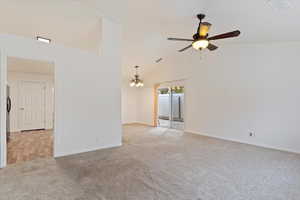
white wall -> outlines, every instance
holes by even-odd
[[[154,98],[153,93],[154,95],[153,88],[151,87],[146,87],[142,88],[139,88],[137,92],[138,96],[137,97],[138,101],[137,108],[138,113],[137,114],[137,119],[138,123],[144,124],[148,125],[153,126],[154,120],[153,111],[154,113]]]
[[[2,58],[9,56],[18,57],[28,59],[49,61],[55,63],[55,87],[56,91],[55,96],[55,145],[54,150],[55,157],[67,155],[121,145],[121,67],[120,40],[121,30],[120,25],[114,23],[107,20],[102,24],[103,28],[102,40],[105,41],[103,49],[103,53],[99,56],[75,49],[66,48],[59,46],[43,44],[36,41],[19,37],[4,35],[0,36],[0,42]],[[5,99],[2,94],[1,103],[1,140],[5,132],[5,126],[3,123],[3,111],[5,111]],[[6,83],[5,75],[6,65],[1,64],[1,86],[2,90]],[[2,148],[1,159],[3,158],[5,153]]]
[[[137,122],[137,102],[138,104],[137,97],[137,89],[129,86],[129,81],[124,80],[122,86],[122,124],[126,124],[135,123]]]
[[[6,74],[4,69],[3,71],[3,66],[6,66],[7,62],[6,56],[2,47],[0,47],[0,101],[0,127],[0,168],[2,168],[6,166],[7,157],[6,150],[6,132],[5,134],[6,128],[6,118],[6,87],[2,87],[4,86],[2,85],[6,83]],[[2,111],[4,108],[5,112]],[[2,100],[5,99],[4,101]]]
[[[158,70],[146,77],[149,86],[139,91],[140,99],[146,100],[139,104],[138,121],[149,123],[153,114],[152,110],[153,104],[151,90],[154,83],[182,79],[187,79],[185,87],[186,103],[186,131],[248,143],[296,152],[300,152],[300,127],[299,123],[300,104],[300,82],[299,75],[300,71],[298,57],[300,49],[300,43],[279,43],[275,44],[264,44],[224,45],[215,52],[205,52],[201,58],[200,54],[192,50],[184,54],[179,54],[161,63]],[[249,131],[256,133],[256,137],[249,137]]]
[[[16,132],[21,131],[20,116],[20,104],[19,106],[20,98],[20,87],[23,81],[36,81],[44,83],[46,87],[45,90],[45,128],[48,129],[53,129],[54,125],[53,123],[54,117],[54,75],[45,75],[36,73],[32,73],[14,72],[8,71],[7,77],[8,83],[10,87],[10,95],[12,103],[12,106],[10,114],[10,131],[12,132]]]

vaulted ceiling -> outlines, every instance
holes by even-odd
[[[175,56],[189,56],[189,54],[197,54],[198,52],[191,49],[183,53],[178,53],[177,50],[186,46],[190,43],[181,42],[167,41],[166,37],[182,37],[187,38],[192,36],[196,30],[198,21],[196,17],[197,13],[204,13],[207,15],[206,20],[213,24],[210,33],[212,35],[239,29],[242,31],[241,37],[224,41],[218,41],[214,43],[221,47],[218,51],[227,51],[223,45],[230,43],[266,43],[281,42],[300,41],[300,25],[297,19],[300,17],[300,2],[296,0],[225,0],[188,0],[184,1],[180,0],[166,0],[162,1],[158,0],[147,1],[129,0],[129,16],[125,32],[126,38],[125,42],[126,54],[124,58],[124,62],[126,66],[131,67],[137,64],[144,67],[144,75],[156,67],[155,60],[161,57],[165,59],[171,59]]]
[[[300,41],[300,28],[298,20],[300,16],[300,2],[296,0],[225,0],[153,0],[149,1],[143,0],[63,0],[28,0],[24,1],[18,0],[0,0],[0,33],[22,35],[26,37],[33,37],[37,34],[50,37],[58,43],[93,51],[97,48],[98,23],[101,16],[108,17],[123,24],[124,33],[123,54],[123,74],[126,78],[133,74],[133,66],[138,65],[142,66],[142,74],[146,74],[156,67],[155,60],[159,58],[170,59],[175,56],[187,56],[199,53],[191,49],[184,53],[178,53],[177,50],[187,45],[183,42],[175,42],[167,41],[166,37],[191,37],[196,29],[198,21],[195,15],[204,12],[207,16],[206,20],[213,24],[211,35],[238,29],[242,31],[241,37],[237,39],[216,42],[220,47],[220,51],[227,50],[222,44],[231,43],[261,43],[295,41]]]
[[[102,16],[106,16],[116,21],[118,21],[126,15],[127,9],[123,10],[127,6],[126,1],[110,0],[111,1],[99,0],[28,0],[24,1],[20,0],[0,0],[0,33],[18,35],[30,38],[34,38],[37,36],[41,36],[51,38],[54,43],[70,47],[83,49],[90,51],[97,51],[99,43],[99,35],[100,31],[99,20]],[[121,6],[118,8],[114,7],[117,4]]]

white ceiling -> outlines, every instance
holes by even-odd
[[[48,75],[54,75],[54,63],[36,60],[24,59],[12,57],[9,57],[7,61],[7,65],[8,71],[12,72],[31,73],[41,74]]]
[[[198,53],[192,49],[184,53],[178,53],[177,50],[188,45],[190,43],[166,41],[166,37],[191,37],[195,32],[198,21],[195,16],[199,13],[205,13],[207,16],[206,20],[213,24],[211,35],[217,34],[237,29],[242,31],[241,37],[224,41],[218,41],[214,43],[221,47],[218,51],[226,50],[223,44],[230,43],[260,43],[294,41],[300,41],[300,28],[298,20],[300,16],[300,0],[273,0],[273,7],[269,2],[270,0],[186,0],[153,0],[149,1],[143,0],[63,0],[28,0],[24,1],[18,0],[0,0],[0,33],[23,35],[27,37],[34,37],[38,35],[49,37],[58,43],[73,47],[77,47],[93,51],[97,46],[97,36],[99,17],[106,16],[123,23],[124,30],[123,73],[126,78],[134,73],[133,66],[138,65],[142,66],[142,75],[150,71],[156,66],[155,60],[159,58],[170,59],[174,56],[187,56],[191,53]],[[281,1],[288,1],[291,7],[280,9]]]
[[[191,38],[196,31],[198,20],[195,16],[199,13],[205,13],[207,16],[205,20],[213,24],[210,34],[213,35],[239,29],[243,34],[238,38],[221,41],[216,41],[215,44],[221,47],[218,51],[225,51],[224,43],[259,43],[296,41],[300,40],[300,25],[298,20],[300,17],[300,1],[296,0],[272,0],[275,6],[271,6],[269,0],[184,0],[166,0],[162,1],[158,0],[147,1],[129,0],[130,4],[135,5],[130,7],[129,18],[125,33],[126,37],[126,54],[124,58],[125,65],[129,67],[128,73],[132,73],[132,66],[138,64],[144,67],[144,74],[156,67],[155,60],[160,57],[167,59],[171,59],[175,56],[189,56],[190,53],[199,53],[191,49],[181,54],[176,51],[190,44],[183,42],[166,41],[166,37],[178,37]],[[291,6],[289,9],[281,9],[279,5],[288,1]]]
[[[195,29],[195,24],[197,27],[197,19],[194,19],[196,14],[205,10],[205,0],[162,0],[143,1],[135,0],[128,0],[130,6],[129,7],[128,17],[125,25],[124,38],[125,47],[124,56],[124,68],[123,73],[128,76],[132,75],[134,70],[133,66],[137,65],[141,65],[141,74],[143,75],[150,71],[155,65],[155,60],[161,57],[165,59],[171,54],[173,54],[179,48],[186,46],[186,43],[181,44],[167,41],[167,37],[173,36],[186,37],[191,37]]]
[[[118,21],[124,14],[123,9],[115,9],[114,6],[117,0],[112,0],[108,1],[102,0],[55,0],[28,0],[24,1],[20,0],[0,0],[0,33],[19,35],[31,38],[35,38],[36,36],[40,36],[52,39],[53,43],[60,44],[70,47],[79,48],[91,51],[97,51],[99,41],[100,27],[99,25],[101,16],[107,16]]]
[[[237,42],[247,42],[251,43],[264,42],[275,42],[298,41],[300,40],[300,27],[297,19],[300,17],[300,1],[296,0],[255,0],[247,1],[229,0],[223,1],[209,0],[207,6],[209,20],[213,22],[214,26],[214,32],[225,31],[233,27],[241,29],[242,33],[243,33]],[[291,7],[290,9],[286,9],[278,7],[282,2],[286,2],[290,3]],[[273,3],[273,7],[271,3]]]

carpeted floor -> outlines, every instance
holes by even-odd
[[[300,155],[266,149],[189,134],[184,134],[180,131],[140,126],[125,126],[124,131],[124,145],[119,148],[108,149],[61,158],[56,160],[52,159],[38,160],[18,165],[10,166],[0,171],[0,200],[7,200],[178,200],[299,200],[300,194]]]

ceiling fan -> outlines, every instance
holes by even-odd
[[[209,42],[212,41],[222,39],[230,38],[239,36],[241,32],[238,30],[231,32],[226,33],[210,37],[208,33],[212,25],[213,24],[211,24],[207,22],[202,22],[206,15],[202,14],[197,15],[197,16],[200,21],[197,31],[197,33],[193,35],[193,39],[173,38],[168,38],[168,40],[177,41],[185,41],[192,42],[192,44],[178,51],[182,52],[192,47],[197,50],[202,50],[206,48],[212,51],[216,50],[218,47],[211,43]]]

